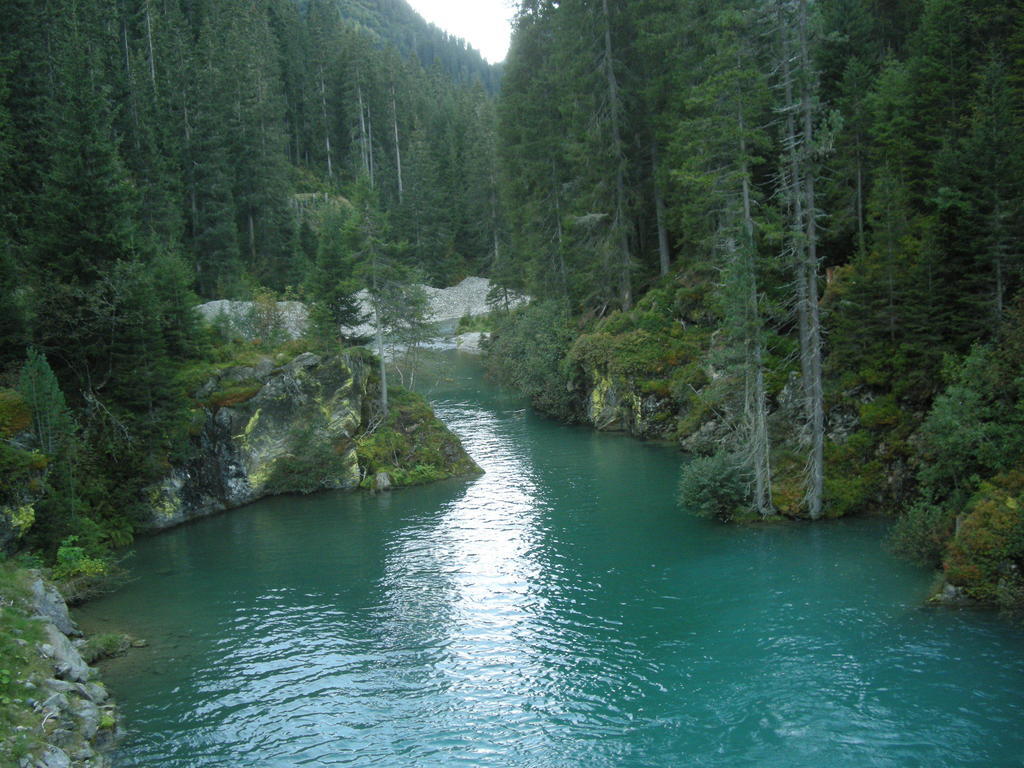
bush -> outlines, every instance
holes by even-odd
[[[696,458],[683,468],[678,487],[678,499],[682,507],[702,517],[715,518],[727,522],[737,517],[745,516],[749,509],[749,497],[741,463],[735,455],[720,451],[712,456]]]
[[[131,646],[131,640],[127,635],[119,634],[101,634],[91,636],[80,646],[79,651],[84,661],[90,665],[100,660],[118,657],[126,654]]]
[[[533,406],[544,413],[565,419],[572,419],[574,415],[574,400],[569,386],[570,379],[564,362],[575,336],[567,310],[561,302],[548,301],[532,303],[495,318],[495,333],[484,347],[487,370],[492,377],[529,398]]]
[[[940,565],[947,543],[952,535],[955,527],[955,514],[943,506],[928,500],[920,500],[900,516],[889,533],[888,546],[895,553],[923,565],[935,567]]]
[[[1012,471],[983,484],[967,508],[968,515],[948,548],[944,566],[947,580],[952,584],[964,587],[969,596],[984,602],[1000,602],[1000,583],[1004,577],[1019,571],[1019,565],[1024,559],[1024,471]]]

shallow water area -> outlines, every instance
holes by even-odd
[[[126,631],[150,644],[104,666],[103,677],[121,703],[129,734],[116,758],[117,766],[179,768],[319,766],[664,768],[680,766],[1024,766],[1024,631],[988,613],[922,608],[932,575],[891,557],[880,546],[884,526],[878,520],[727,528],[680,513],[673,500],[682,456],[671,448],[558,424],[536,416],[521,401],[483,382],[476,359],[436,348],[416,382],[487,474],[383,494],[339,493],[271,499],[139,542],[126,588],[81,610],[78,617],[90,631]]]

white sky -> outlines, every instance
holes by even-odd
[[[464,39],[481,53],[485,59],[493,64],[504,60],[509,46],[511,27],[510,21],[514,13],[516,4],[513,0],[408,0],[409,4],[425,19],[451,34]]]

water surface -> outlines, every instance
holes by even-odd
[[[139,542],[130,586],[86,608],[82,621],[91,629],[128,631],[151,645],[105,667],[104,678],[121,703],[130,733],[116,759],[119,767],[199,768],[319,766],[608,768],[906,766],[1024,766],[1024,633],[989,614],[922,608],[931,575],[887,556],[878,544],[883,530],[877,521],[728,528],[680,514],[672,500],[682,456],[668,448],[548,422],[481,380],[474,360],[438,351],[442,375],[425,386],[436,408],[487,472],[484,477],[377,495],[340,493],[269,500]]]

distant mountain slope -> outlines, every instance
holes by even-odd
[[[416,55],[424,69],[430,70],[437,64],[459,83],[470,83],[478,78],[489,93],[496,93],[499,87],[503,65],[490,65],[476,49],[460,38],[451,35],[424,20],[405,0],[336,0],[343,17],[382,41],[394,45],[404,56]]]

